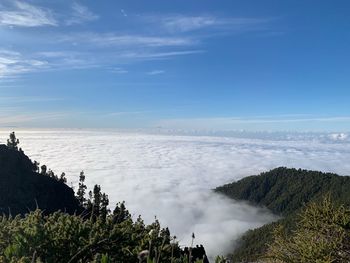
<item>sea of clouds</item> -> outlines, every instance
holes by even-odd
[[[230,200],[211,191],[214,187],[280,166],[311,169],[338,173],[342,175],[350,174],[350,141],[347,134],[297,134],[291,135],[255,134],[223,136],[203,136],[164,134],[150,134],[114,131],[54,130],[19,130],[16,134],[20,138],[21,146],[27,155],[52,169],[58,174],[66,172],[69,183],[76,186],[80,170],[84,170],[87,177],[87,183],[90,188],[95,184],[100,184],[104,192],[108,193],[112,205],[119,201],[125,200],[128,208],[135,218],[140,214],[148,224],[156,217],[176,235],[182,245],[190,245],[192,231],[196,234],[195,243],[204,244],[209,255],[222,254],[232,249],[237,239],[248,229],[258,227],[277,218],[265,210]],[[1,130],[0,135],[0,143],[4,143],[9,131]]]

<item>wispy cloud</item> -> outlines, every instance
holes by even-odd
[[[166,15],[140,16],[145,20],[155,25],[159,25],[163,30],[173,33],[182,33],[204,29],[208,30],[212,28],[218,30],[242,31],[256,29],[262,29],[260,25],[265,25],[269,23],[271,19],[261,18],[239,17],[220,17],[212,15],[186,15],[176,14],[174,15]]]
[[[25,73],[41,71],[66,70],[69,69],[81,69],[101,67],[105,66],[110,67],[109,71],[116,74],[126,74],[130,72],[122,67],[111,67],[111,60],[126,63],[133,63],[137,61],[155,60],[168,59],[177,56],[182,56],[199,54],[205,52],[202,50],[185,50],[162,52],[160,48],[148,47],[141,48],[142,45],[136,45],[132,47],[114,47],[106,52],[97,52],[92,56],[90,51],[85,50],[79,51],[64,50],[60,51],[42,51],[25,55],[19,52],[0,50],[0,79],[6,77],[7,79],[12,78]],[[148,74],[153,75],[164,73],[156,71],[154,72],[148,72]],[[96,46],[94,50],[98,50],[100,48]]]
[[[182,56],[203,53],[204,51],[197,48],[200,44],[200,40],[196,40],[189,36],[168,36],[164,35],[154,36],[138,34],[118,34],[114,32],[105,33],[89,32],[80,32],[76,33],[62,34],[53,38],[54,40],[59,42],[63,45],[69,45],[69,49],[74,51],[53,51],[39,52],[38,54],[49,60],[55,61],[61,64],[64,64],[70,67],[75,64],[79,66],[84,65],[109,65],[112,59],[119,62],[128,63],[145,60],[164,59],[178,56]],[[128,73],[123,70],[118,69],[114,73]]]
[[[14,113],[10,113],[2,112],[4,113],[0,113],[0,126],[10,126],[8,125],[22,126],[26,124],[31,124],[34,122],[39,121],[43,121],[56,120],[64,118],[69,114],[60,112],[38,113],[30,113],[22,114]]]
[[[0,78],[10,76],[17,75],[19,74],[37,70],[38,69],[45,67],[47,65],[47,61],[29,58],[26,57],[21,54],[22,53],[4,50],[0,50]]]
[[[6,8],[0,12],[0,25],[27,27],[52,26],[57,26],[58,24],[51,11],[51,10],[42,7],[38,7],[24,2],[18,1],[14,1],[10,7]]]
[[[162,52],[157,49],[151,48],[145,48],[143,49],[136,47],[116,48],[106,53],[104,52],[100,53],[96,52],[95,56],[91,56],[91,52],[85,51],[45,51],[34,53],[30,57],[18,52],[8,52],[4,50],[0,50],[0,79],[5,77],[9,79],[25,73],[41,71],[63,70],[72,69],[82,69],[99,67],[104,66],[108,66],[111,64],[111,60],[127,63],[132,63],[138,61],[171,59],[173,57],[199,54],[206,51],[200,50],[186,50]],[[117,67],[110,70],[112,73],[119,74],[126,74],[130,72],[123,67]],[[164,70],[155,70],[146,73],[150,75],[155,75],[164,73]]]
[[[81,69],[106,66],[108,71],[114,66],[112,61],[117,61],[119,65],[127,63],[137,63],[142,61],[171,59],[180,56],[186,56],[199,54],[207,52],[204,45],[208,38],[215,37],[224,30],[234,30],[238,31],[249,30],[268,23],[266,19],[242,18],[228,18],[211,15],[186,15],[178,14],[146,15],[134,16],[129,13],[129,18],[133,18],[132,24],[139,25],[131,30],[121,31],[96,31],[92,30],[82,31],[71,30],[72,27],[62,27],[54,32],[44,31],[40,43],[28,34],[16,35],[23,42],[28,40],[34,42],[36,46],[32,45],[30,53],[25,53],[27,49],[19,49],[21,52],[0,52],[0,77],[7,77],[28,72],[34,72],[40,70],[58,70]],[[31,27],[40,26],[76,25],[96,20],[100,17],[81,3],[74,2],[64,10],[71,8],[71,12],[54,13],[49,9],[19,1],[11,2],[7,0],[0,14],[0,25]],[[119,74],[125,74],[129,72],[122,68],[115,68],[114,73]],[[215,28],[214,32],[209,30],[202,34],[194,31],[205,29]],[[165,73],[156,71],[147,73],[150,75],[155,75]],[[128,16],[124,9],[119,10],[124,17]],[[126,24],[132,19],[124,19]]]
[[[11,106],[7,106],[1,105],[0,109],[2,117],[3,116],[6,114],[8,115],[10,112],[11,114],[17,112],[23,108]]]
[[[164,18],[162,19],[163,21],[162,25],[167,29],[173,31],[179,31],[183,32],[195,30],[212,26],[218,24],[219,22],[216,17],[210,16],[190,16],[176,15],[178,16],[173,16]]]
[[[182,51],[178,51],[162,52],[157,52],[153,51],[147,52],[126,52],[121,54],[122,58],[139,59],[145,60],[162,59],[168,58],[176,56],[182,56],[186,55],[199,54],[204,52],[206,51],[200,50],[186,50]]]
[[[153,70],[148,72],[147,71],[147,75],[158,75],[163,74],[166,72],[163,70]]]
[[[99,55],[97,54],[92,56],[90,52],[66,50],[62,50],[60,51],[44,51],[38,52],[34,54],[37,58],[39,58],[48,62],[47,70],[75,69],[80,69],[97,67],[103,63]]]
[[[124,9],[122,9],[120,10],[121,14],[125,17],[128,17],[128,15]]]
[[[128,115],[135,115],[142,114],[150,112],[151,111],[119,111],[121,112],[116,112],[108,113],[107,115],[109,116],[116,117]]]
[[[14,105],[12,104],[18,103],[22,104],[23,103],[42,102],[46,102],[61,101],[65,99],[61,98],[48,97],[38,96],[23,96],[11,97],[1,96],[0,99],[1,104],[9,104]]]
[[[195,40],[189,37],[183,37],[153,36],[130,34],[102,33],[89,32],[79,33],[62,35],[57,39],[62,42],[68,42],[78,44],[80,43],[97,45],[101,47],[112,46],[140,46],[140,45],[148,47],[160,47],[183,46],[188,46],[196,44],[198,41]]]
[[[93,21],[98,19],[100,17],[99,16],[95,14],[86,7],[76,2],[74,2],[72,6],[73,13],[71,17],[66,21],[66,25],[82,24],[83,23]]]

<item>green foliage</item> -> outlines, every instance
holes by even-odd
[[[157,220],[149,225],[145,225],[140,217],[134,222],[130,216],[124,217],[123,221],[118,213],[108,214],[104,222],[100,217],[93,221],[85,219],[81,216],[69,215],[61,212],[57,212],[50,215],[44,215],[42,211],[37,210],[28,214],[24,217],[9,218],[4,216],[0,218],[0,262],[34,262],[33,258],[38,262],[60,262],[64,263],[83,262],[99,262],[103,263],[112,262],[122,262],[129,263],[139,262],[138,255],[141,251],[150,249],[149,258],[157,262],[170,262],[173,255],[173,263],[177,259],[181,258],[180,250],[177,243],[171,242],[170,234],[167,229],[162,229]],[[124,211],[120,208],[115,210]]]
[[[268,242],[273,241],[272,233],[274,224],[268,224],[253,230],[248,231],[240,238],[238,246],[234,250],[231,256],[230,256],[233,260],[233,262],[254,262],[258,260],[266,251]]]
[[[221,256],[217,256],[215,259],[215,263],[226,263],[227,261],[227,259],[225,257]]]
[[[292,233],[286,234],[282,225],[275,228],[274,233],[274,240],[270,246],[268,252],[267,257],[278,262],[298,262],[302,263],[313,262],[325,263],[336,262],[350,262],[350,211],[343,206],[337,206],[332,203],[329,195],[320,203],[311,202],[301,214],[300,213],[296,229]]]
[[[86,206],[86,201],[87,201],[85,197],[87,186],[85,185],[85,181],[86,175],[85,177],[84,171],[82,171],[80,172],[79,181],[79,186],[77,191],[77,195],[76,196],[81,206]]]
[[[239,181],[219,187],[214,190],[237,200],[245,200],[255,205],[265,206],[277,214],[282,215],[284,218],[275,223],[268,224],[256,229],[248,231],[244,234],[235,248],[231,256],[234,262],[248,262],[255,261],[267,252],[267,244],[271,243],[273,239],[273,231],[278,223],[282,226],[287,235],[292,232],[296,223],[296,215],[305,205],[311,201],[319,202],[327,193],[331,193],[333,201],[337,204],[341,204],[350,205],[350,177],[346,176],[339,176],[335,174],[297,169],[289,169],[281,167],[259,175],[247,177]]]
[[[335,201],[339,203],[350,204],[350,176],[339,176],[335,174],[318,172],[299,169],[291,169],[280,167],[256,176],[250,176],[236,182],[216,188],[215,191],[222,193],[236,200],[244,200],[256,205],[265,206],[275,213],[285,216],[293,213],[303,207],[303,205],[313,200],[320,200],[326,194],[331,192]]]

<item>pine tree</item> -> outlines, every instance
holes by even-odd
[[[67,183],[67,180],[65,176],[66,176],[64,172],[63,172],[60,177],[59,180],[59,181],[63,183]]]
[[[82,171],[80,172],[79,181],[79,186],[77,192],[77,198],[81,206],[85,207],[87,199],[86,201],[85,195],[87,187],[85,184],[85,180],[86,176],[85,177],[84,171]]]
[[[108,194],[107,196],[104,192],[101,197],[101,209],[100,213],[101,213],[100,215],[103,221],[104,222],[105,222],[108,214],[110,212],[108,208],[109,203]]]
[[[16,137],[15,132],[11,132],[13,133],[10,133],[10,137],[7,141],[7,147],[14,150],[18,151],[18,147],[19,141]]]
[[[42,165],[41,168],[41,174],[43,175],[47,175],[47,166],[46,165]]]
[[[129,212],[126,208],[125,206],[125,202],[120,202],[122,203],[117,203],[115,208],[113,212],[113,222],[114,224],[118,224],[130,218],[131,216]]]
[[[54,179],[58,180],[58,178],[55,174],[50,168],[47,173],[48,176]]]
[[[39,165],[41,164],[36,161],[34,161],[33,166],[34,164],[33,171],[35,172],[39,172]]]
[[[101,203],[101,197],[102,197],[101,193],[101,189],[100,185],[95,185],[93,191],[93,214],[95,217],[99,217],[100,213]]]
[[[86,209],[92,216],[93,204],[92,195],[92,191],[90,190],[88,194],[89,197],[88,198],[86,202]]]

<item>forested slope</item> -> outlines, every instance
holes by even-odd
[[[332,200],[336,203],[341,204],[350,205],[350,176],[340,176],[335,174],[318,172],[299,169],[289,169],[284,167],[280,167],[256,176],[250,176],[238,181],[216,188],[215,191],[223,194],[236,200],[244,200],[253,204],[266,207],[275,213],[284,217],[278,223],[282,224],[287,232],[292,230],[296,221],[296,213],[308,203],[311,201],[319,201],[328,193],[332,195]],[[271,223],[254,230],[250,230],[242,237],[238,246],[233,253],[234,262],[246,261],[247,262],[254,260],[266,252],[267,244],[272,242],[272,232],[277,224]]]
[[[5,145],[0,145],[0,213],[10,214],[14,215],[27,213],[34,210],[38,207],[46,213],[51,213],[58,210],[61,210],[71,214],[81,211],[82,209],[74,195],[74,191],[63,182],[49,176],[38,173],[38,167],[22,151],[9,148]]]

